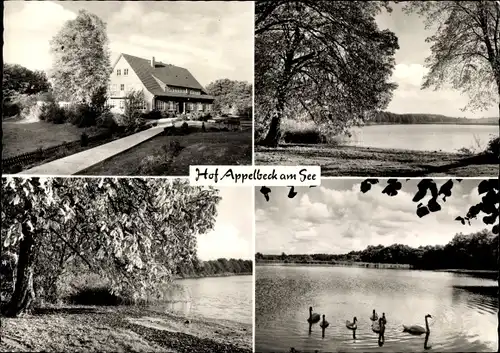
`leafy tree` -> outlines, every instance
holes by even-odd
[[[129,92],[125,98],[124,103],[124,115],[126,118],[125,125],[134,125],[136,121],[140,118],[142,114],[143,108],[145,106],[146,102],[144,94],[142,90],[133,90]]]
[[[210,83],[206,88],[209,93],[215,97],[214,104],[213,102],[214,111],[221,113],[227,113],[232,107],[236,107],[238,114],[245,115],[251,114],[252,104],[252,84],[245,81],[238,81],[227,79],[219,79]]]
[[[31,95],[50,91],[51,86],[44,71],[33,71],[17,64],[11,64],[5,63],[3,69],[2,90],[4,99],[9,99],[16,95]]]
[[[108,47],[108,40],[105,23],[97,16],[81,9],[76,18],[65,23],[62,28],[52,39],[50,43],[53,57],[53,64],[50,76],[53,81],[55,92],[59,98],[73,102],[90,104],[94,95],[100,90],[108,86],[109,76],[111,72],[110,55]]]
[[[446,84],[451,84],[454,89],[458,89],[469,96],[470,100],[466,108],[483,109],[497,100],[500,108],[500,6],[498,1],[482,1],[411,1],[405,6],[405,10],[409,13],[415,12],[424,17],[427,28],[437,25],[436,33],[426,40],[432,44],[431,54],[426,61],[429,71],[422,86],[423,89],[433,87],[437,90]]]
[[[487,179],[478,183],[477,191],[479,195],[483,195],[481,202],[475,205],[471,205],[466,215],[462,217],[458,217],[455,219],[465,225],[467,222],[470,226],[470,220],[478,217],[482,212],[484,215],[482,220],[485,225],[492,225],[492,232],[499,235],[499,226],[497,222],[500,212],[500,184],[498,180],[492,179]],[[432,212],[436,212],[441,210],[440,202],[446,202],[446,198],[451,196],[454,183],[452,179],[447,180],[439,189],[433,179],[422,179],[419,183],[414,197],[413,202],[419,202],[416,209],[417,216],[421,218]],[[391,197],[397,196],[402,187],[402,182],[397,179],[387,179],[387,184],[381,192]],[[379,183],[379,179],[366,179],[360,183],[360,192],[365,193],[371,190],[372,185]],[[262,187],[261,192],[268,202],[272,188],[266,187]],[[430,195],[431,197],[425,206],[421,201],[426,195]],[[463,179],[456,179],[458,183]]]
[[[391,10],[382,2],[342,1],[277,1],[256,1],[255,13],[255,99],[258,113],[257,123],[270,125],[263,144],[277,147],[281,133],[281,123],[284,116],[293,118],[303,113],[308,115],[314,122],[338,133],[345,133],[350,126],[362,123],[371,111],[384,108],[389,102],[396,85],[388,81],[394,66],[394,54],[398,48],[397,39],[391,31],[378,29],[374,17],[384,7]]]
[[[90,269],[109,281],[114,292],[132,291],[135,299],[153,293],[158,285],[170,280],[175,272],[176,265],[196,255],[196,235],[205,233],[213,228],[219,196],[217,190],[190,186],[186,180],[142,179],[21,178],[2,178],[2,251],[14,251],[18,256],[15,290],[10,301],[3,310],[7,316],[16,316],[30,308],[35,295],[33,285],[34,277],[56,274],[66,264],[76,261],[85,263]]]

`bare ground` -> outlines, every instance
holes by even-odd
[[[276,148],[271,148],[259,146],[255,146],[255,165],[321,165],[321,176],[405,177],[419,177],[426,176],[437,177],[446,176],[469,177],[498,177],[499,171],[498,161],[492,161],[481,155],[470,156],[432,151],[421,151],[369,148],[346,146],[285,144]]]
[[[39,309],[32,314],[17,318],[2,318],[0,351],[21,352],[25,351],[68,352],[200,352],[252,352],[252,326],[225,320],[190,319],[189,323],[185,324],[185,318],[163,313],[149,311],[144,308],[122,307],[94,307],[66,306],[64,307]]]

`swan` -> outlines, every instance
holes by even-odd
[[[425,322],[426,326],[425,328],[419,325],[415,325],[409,326],[403,325],[403,332],[407,332],[411,334],[418,335],[420,335],[426,333],[430,333],[430,331],[428,322],[428,318],[432,318],[433,317],[429,314],[428,313],[425,317]]]
[[[354,317],[352,322],[348,322],[350,321],[346,320],[346,326],[348,329],[355,330],[357,329],[357,319],[358,318]]]
[[[373,311],[373,312],[371,317],[369,318],[373,321],[377,321],[378,320],[378,316],[374,308]]]
[[[311,306],[309,309],[309,318],[307,320],[310,324],[319,322],[320,320],[320,315],[316,313],[313,313],[313,309]]]
[[[322,321],[320,324],[320,327],[324,329],[326,329],[329,325],[328,321],[325,320],[325,315],[322,315],[323,320]]]
[[[377,323],[375,320],[372,324],[372,330],[376,333],[380,333],[378,334],[383,335],[385,331],[385,327],[384,320],[383,318],[380,318]]]

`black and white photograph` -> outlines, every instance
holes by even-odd
[[[199,1],[7,1],[4,5],[3,91],[2,122],[3,137],[2,161],[4,173],[12,174],[61,176],[76,175],[117,176],[188,176],[190,165],[252,165],[253,114],[254,2]]]
[[[1,203],[1,329],[0,352],[252,352],[253,302],[253,187],[218,188],[191,186],[187,179],[3,177]]]
[[[263,187],[255,189],[255,352],[498,352],[498,233],[499,179],[322,179],[320,187]]]
[[[479,177],[497,177],[499,172],[500,46],[500,1],[293,1],[281,2],[268,0],[255,3],[255,165],[321,165],[322,176],[399,177]]]

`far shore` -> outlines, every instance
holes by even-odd
[[[252,272],[238,273],[232,273],[226,272],[228,273],[223,273],[208,275],[210,276],[198,275],[182,276],[178,276],[175,278],[176,280],[189,279],[195,279],[210,278],[223,277],[242,276],[248,276],[253,274]]]

